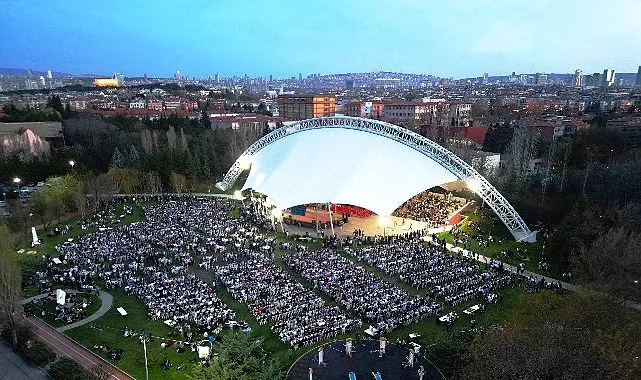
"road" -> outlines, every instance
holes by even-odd
[[[121,370],[106,361],[48,325],[34,317],[29,317],[24,320],[32,327],[34,333],[38,338],[52,347],[57,354],[68,357],[76,361],[86,369],[92,371],[101,366],[110,375],[107,380],[128,380],[133,378]]]

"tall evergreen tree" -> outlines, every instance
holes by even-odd
[[[141,161],[139,152],[138,151],[134,145],[131,145],[127,158],[126,162],[128,167],[136,168],[139,169],[141,165]]]
[[[124,156],[123,156],[118,147],[116,147],[112,156],[109,166],[109,168],[121,168],[125,167],[126,164]]]

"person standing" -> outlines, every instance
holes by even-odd
[[[379,350],[379,357],[382,358],[385,353],[386,349],[386,338],[384,337],[380,337]]]
[[[318,364],[319,366],[323,366],[325,365],[323,357],[324,351],[323,345],[318,348]]]
[[[408,365],[412,368],[413,368],[414,362],[414,351],[411,347],[409,350],[408,363]]]
[[[423,380],[423,378],[425,374],[425,370],[423,366],[419,366],[421,367],[418,369],[419,380]],[[311,380],[311,378],[309,379]]]
[[[347,337],[345,346],[346,348],[346,355],[351,358],[352,358],[353,344],[352,339]]]

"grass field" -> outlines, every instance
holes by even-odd
[[[55,319],[56,315],[56,301],[43,298],[40,304],[35,304],[25,305],[25,308],[29,308],[32,313],[53,327],[61,327],[66,325],[66,323]],[[94,314],[101,306],[101,301],[100,296],[84,293],[73,294],[76,298],[76,302],[82,302],[83,296],[91,301],[86,310],[87,316]]]
[[[539,243],[517,243],[511,234],[502,222],[492,213],[486,211],[479,215],[473,212],[463,212],[466,219],[461,225],[460,230],[470,234],[473,237],[480,234],[486,238],[491,235],[495,240],[489,243],[489,247],[481,247],[476,239],[471,238],[471,249],[484,255],[516,266],[521,263],[525,263],[526,269],[544,275],[551,275],[555,274],[554,268],[549,271],[539,269],[538,263],[542,258],[542,245]],[[438,233],[438,237],[444,239],[449,243],[453,243],[454,237],[449,231]],[[517,247],[523,254],[519,257],[513,256],[505,256],[500,252],[507,250],[517,253]],[[469,226],[470,222],[479,223],[482,234]]]
[[[114,296],[114,304],[109,312],[92,323],[67,331],[67,335],[136,378],[144,378],[143,346],[137,337],[123,337],[125,328],[132,328],[139,332],[143,329],[157,339],[147,345],[150,379],[186,379],[197,362],[196,353],[189,351],[177,353],[175,348],[161,348],[160,344],[168,339],[181,340],[174,329],[159,321],[151,321],[147,315],[147,307],[135,297],[127,295],[120,289],[105,289]],[[390,340],[402,339],[407,341],[410,333],[421,334],[414,341],[422,346],[423,352],[438,365],[448,365],[442,361],[442,348],[465,344],[466,337],[460,331],[469,329],[471,317],[461,311],[479,300],[453,307],[460,317],[452,328],[447,328],[432,317],[394,331],[386,336]],[[294,350],[271,331],[269,325],[260,325],[252,315],[245,305],[235,300],[223,287],[218,294],[225,304],[236,312],[236,320],[247,322],[252,329],[251,334],[262,341],[262,347],[269,355],[278,357],[285,370],[303,354],[316,346]],[[510,312],[521,305],[527,294],[517,287],[502,290],[503,300],[498,304],[488,305],[484,313],[474,316],[478,326],[489,326],[501,324]],[[71,237],[76,238],[95,229],[81,230],[76,220],[67,221],[72,228],[68,234],[47,239],[36,249],[37,254],[21,255],[21,262],[30,269],[43,265],[41,255],[46,253],[57,256],[54,246]],[[501,243],[497,243],[483,252],[491,256],[496,255],[503,249],[515,249],[517,245],[502,224],[496,225],[491,219],[468,213],[468,221],[476,221],[493,236],[505,236]],[[386,275],[364,263],[357,262],[367,269],[415,294],[420,293],[392,277]],[[135,206],[132,214],[123,218],[118,225],[144,220],[141,209]],[[275,262],[301,282],[307,282],[283,263],[280,257],[282,253],[277,248]],[[119,361],[111,360],[108,352],[112,349],[122,349],[124,353]],[[271,234],[280,241],[286,240],[297,244],[301,243],[279,232]],[[532,264],[536,265],[537,261],[532,245],[527,245]],[[322,244],[319,239],[306,244],[312,249],[320,249]],[[171,370],[165,371],[160,367],[166,358],[172,362]],[[25,288],[25,297],[37,293],[35,286]],[[230,331],[225,329],[217,339],[223,342]],[[121,306],[129,313],[123,317],[115,310]],[[330,304],[335,304],[327,296],[317,293]],[[115,213],[116,217],[121,214],[122,208],[120,204]],[[357,334],[362,337],[367,326],[363,327]],[[94,346],[105,346],[110,348],[104,351]],[[337,338],[342,339],[356,334],[347,334]],[[451,242],[452,235],[442,234]],[[349,259],[356,260],[344,253]],[[473,242],[472,249],[477,248]],[[178,370],[179,365],[185,369]]]

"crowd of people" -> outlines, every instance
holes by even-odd
[[[471,259],[460,257],[455,257],[447,253],[442,245],[435,242],[427,243],[420,239],[398,241],[390,244],[380,244],[364,247],[346,249],[348,253],[390,275],[394,276],[418,289],[428,289],[428,294],[432,299],[441,301],[446,305],[457,305],[478,297],[486,297],[513,282],[513,276],[498,266],[488,264],[486,269],[482,269],[480,264]]]
[[[410,324],[428,316],[434,316],[442,310],[442,304],[417,296],[412,296],[402,289],[380,278],[332,250],[325,249],[317,251],[301,250],[283,255],[283,261],[292,268],[298,272],[320,290],[328,295],[346,310],[356,312],[363,316],[371,324],[376,324],[378,330],[386,331]]]
[[[359,328],[361,324],[360,320],[349,317],[336,307],[329,306],[317,295],[313,291],[306,288],[289,274],[279,267],[271,260],[261,255],[257,255],[252,259],[231,263],[218,267],[216,273],[234,297],[247,305],[260,324],[271,324],[271,330],[295,349],[313,344]]]
[[[482,268],[474,262],[455,258],[444,252],[442,245],[422,244],[423,231],[412,231],[398,237],[366,237],[359,233],[342,240],[326,236],[321,250],[311,251],[302,245],[278,241],[260,231],[270,228],[269,210],[260,200],[247,205],[240,216],[231,212],[237,207],[236,201],[227,198],[166,196],[153,199],[137,199],[146,220],[122,226],[117,221],[133,211],[130,206],[115,205],[81,222],[82,228],[94,228],[98,231],[58,244],[61,264],[51,264],[33,280],[44,287],[46,277],[75,289],[95,290],[98,282],[109,288],[119,288],[137,297],[147,306],[150,319],[163,321],[191,339],[192,329],[197,327],[198,333],[217,330],[235,320],[234,312],[217,297],[218,285],[223,284],[233,297],[244,303],[260,324],[269,324],[273,332],[295,349],[359,329],[362,322],[358,315],[381,331],[389,331],[441,313],[444,306],[456,305],[480,296],[495,299],[497,290],[511,282],[511,278],[498,267]],[[427,296],[411,295],[400,287],[386,281],[338,253],[340,249],[419,289],[428,289]],[[276,263],[274,254],[277,247],[283,252],[283,262],[340,305],[331,307],[313,290],[305,287]],[[201,280],[201,273],[208,273],[213,282]],[[452,205],[459,201],[438,198]]]
[[[434,193],[426,191],[411,198],[405,202],[398,208],[394,211],[393,215],[398,217],[411,219],[428,223],[430,228],[437,228],[447,224],[450,216],[463,207],[466,203],[465,199],[453,196],[451,193],[447,194]]]
[[[193,264],[195,256],[207,252],[219,242],[215,239],[205,237],[188,225],[196,220],[202,220],[223,209],[228,215],[232,202],[225,199],[209,199],[183,198],[175,200],[163,200],[154,205],[144,206],[143,210],[147,220],[113,228],[101,227],[97,232],[85,235],[76,241],[68,241],[57,246],[65,265],[51,267],[51,274],[56,282],[65,281],[68,285],[80,287],[92,284],[97,278],[105,282],[107,288],[119,287],[129,294],[138,296],[148,308],[149,317],[154,320],[161,320],[183,332],[188,330],[187,326],[193,325],[200,330],[211,331],[234,317],[234,313],[217,296],[213,289],[187,270]]]

